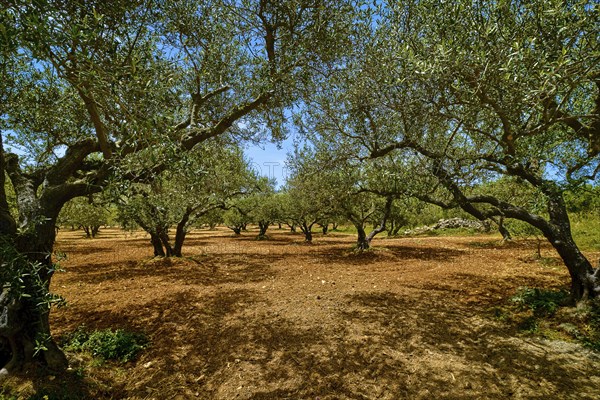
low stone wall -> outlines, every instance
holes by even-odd
[[[414,235],[425,234],[436,230],[445,229],[455,229],[460,228],[473,229],[478,231],[485,232],[489,231],[490,225],[487,221],[483,222],[475,220],[471,220],[459,218],[452,218],[448,219],[443,219],[439,220],[436,224],[428,226],[419,227],[411,230],[407,230],[402,233],[405,235]]]

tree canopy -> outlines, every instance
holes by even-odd
[[[516,219],[536,229],[551,243],[563,260],[572,278],[571,295],[576,302],[600,296],[600,270],[593,267],[574,241],[565,199],[582,190],[595,191],[600,182],[600,7],[596,0],[551,1],[452,1],[416,0],[389,2],[314,0],[105,1],[17,0],[0,9],[0,230],[4,256],[13,272],[0,293],[0,306],[15,311],[0,332],[11,343],[13,359],[0,375],[33,358],[32,349],[50,368],[65,368],[66,359],[50,335],[48,290],[54,270],[52,259],[58,214],[68,201],[114,188],[126,212],[151,234],[156,253],[168,245],[167,229],[176,224],[182,241],[190,221],[218,207],[230,208],[226,220],[238,232],[251,220],[259,224],[263,237],[270,223],[282,219],[281,196],[269,182],[256,182],[240,155],[241,142],[283,138],[292,126],[310,142],[303,157],[315,165],[297,162],[288,186],[295,221],[307,233],[319,219],[342,213],[359,231],[359,247],[369,247],[364,225],[372,215],[379,221],[374,234],[384,230],[391,214],[398,215],[399,200],[418,199],[447,209],[458,208],[480,220]],[[234,203],[224,204],[238,193],[244,195]],[[260,189],[251,195],[248,182]],[[8,202],[12,190],[16,207]]]

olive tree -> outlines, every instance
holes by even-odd
[[[282,203],[280,199],[281,194],[276,192],[275,187],[275,182],[264,177],[261,177],[258,182],[257,187],[254,193],[246,198],[244,207],[248,210],[247,214],[251,222],[257,224],[259,228],[259,232],[257,236],[258,240],[269,239],[266,233],[270,225],[282,219]]]
[[[313,162],[318,164],[319,160],[314,159],[314,152],[307,148],[297,150],[288,156],[287,166],[289,174],[285,187],[285,192],[282,198],[285,218],[290,226],[300,227],[307,243],[312,241],[312,229],[315,224],[321,223],[327,226],[327,221],[334,216],[337,201],[330,185],[324,180],[325,174],[319,173]]]
[[[71,2],[49,0],[37,2],[17,0],[2,8],[1,84],[2,92],[0,170],[7,172],[15,191],[19,215],[16,221],[7,211],[4,189],[5,174],[0,172],[0,234],[19,257],[13,271],[25,271],[25,293],[20,294],[8,281],[3,284],[1,307],[15,303],[17,309],[0,333],[11,343],[12,361],[2,370],[3,374],[36,357],[52,369],[63,369],[68,362],[50,335],[48,302],[40,302],[38,294],[48,290],[54,270],[52,260],[56,220],[63,205],[72,198],[101,192],[113,173],[133,182],[145,182],[168,168],[169,154],[186,152],[203,142],[232,131],[240,139],[270,131],[279,137],[284,123],[282,110],[293,102],[296,88],[307,79],[305,65],[325,59],[340,46],[331,45],[342,39],[337,28],[343,25],[349,10],[347,6],[331,7],[330,1],[295,1],[282,3],[264,0],[229,1],[225,0],[170,2],[138,0]],[[174,150],[169,152],[156,151],[166,146]]]
[[[181,156],[179,160],[172,162],[166,170],[154,177],[150,183],[142,183],[122,182],[117,185],[117,198],[122,218],[133,221],[150,235],[150,241],[153,247],[155,256],[181,257],[183,244],[187,233],[195,223],[212,212],[225,209],[234,198],[248,193],[253,190],[254,177],[239,147],[212,140],[203,143]],[[174,226],[175,230],[174,237],[170,236],[169,232]]]
[[[595,1],[501,2],[457,1],[453,2],[416,1],[389,4],[374,24],[362,25],[367,39],[343,67],[323,75],[325,94],[311,103],[313,109],[305,120],[325,138],[343,137],[357,156],[367,162],[399,153],[418,159],[429,184],[423,186],[420,197],[443,207],[458,207],[479,219],[513,218],[531,225],[540,231],[561,257],[571,276],[571,296],[579,301],[600,295],[600,273],[580,251],[572,236],[564,193],[591,181],[597,183],[600,172],[600,55],[598,39],[598,6]],[[543,198],[544,210],[529,207],[485,190],[485,183],[500,180],[503,176],[518,180]]]
[[[380,191],[368,189],[374,178],[374,170],[351,154],[344,140],[336,140],[329,142],[316,140],[287,160],[291,172],[290,193],[299,198],[290,200],[297,208],[291,211],[305,235],[309,234],[313,224],[319,221],[326,223],[329,219],[350,221],[357,231],[357,249],[361,251],[368,249],[374,237],[385,230],[396,194],[388,186],[393,180],[382,182],[383,187],[379,187]],[[375,228],[367,234],[366,227],[369,222],[374,222]]]
[[[99,232],[101,226],[109,224],[111,219],[111,212],[110,205],[103,202],[95,196],[86,197],[78,197],[71,200],[64,205],[57,219],[57,228],[62,226],[69,225],[74,228],[81,228],[85,233],[87,238],[95,238]]]

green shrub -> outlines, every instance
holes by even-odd
[[[591,348],[596,351],[600,352],[600,299],[595,299],[590,302],[590,307],[587,313],[586,323],[584,332],[586,336],[582,340],[585,345]]]
[[[555,314],[559,307],[565,303],[569,296],[569,293],[565,290],[546,290],[535,288],[523,287],[510,300],[525,309],[530,309],[533,313],[534,317],[551,316]]]
[[[148,340],[144,335],[130,332],[120,329],[114,331],[110,329],[89,332],[84,327],[80,327],[69,336],[65,349],[73,351],[89,351],[93,356],[101,358],[103,360],[116,360],[122,362],[127,362],[135,359],[140,350],[144,349],[148,345]]]

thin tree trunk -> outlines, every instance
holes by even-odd
[[[504,216],[500,216],[498,222],[497,221],[498,229],[498,230],[501,234],[503,238],[503,241],[511,241],[512,239],[510,232],[504,225]]]
[[[259,233],[257,238],[259,239],[263,239],[267,238],[266,232],[267,232],[269,226],[269,222],[262,221],[258,223],[259,227]]]
[[[300,224],[301,230],[305,236],[305,242],[312,242],[313,237],[312,232],[312,228],[314,224],[315,223],[308,224],[307,222],[303,222]]]
[[[369,246],[374,237],[378,234],[386,230],[386,224],[391,212],[391,208],[393,203],[393,197],[389,196],[387,198],[384,211],[384,215],[379,225],[374,229],[370,233],[365,239]]]
[[[357,230],[357,249],[360,251],[366,250],[370,248],[370,242],[367,238],[367,237],[366,233],[362,224],[355,224],[355,226]]]
[[[154,251],[154,256],[157,257],[165,257],[165,252],[163,248],[162,243],[159,236],[154,232],[149,232],[151,237],[151,243],[153,247]]]
[[[173,249],[171,245],[166,227],[162,227],[159,229],[158,236],[165,250],[165,256],[168,257],[172,257],[173,255]]]
[[[233,230],[235,235],[241,235],[242,226],[228,226],[229,229]]]
[[[175,241],[173,249],[173,256],[178,257],[182,257],[182,247],[185,239],[186,233],[186,227],[189,220],[191,214],[193,210],[189,206],[181,219],[176,228],[176,232]]]

